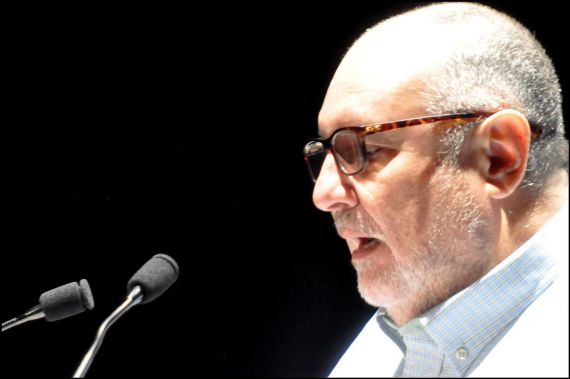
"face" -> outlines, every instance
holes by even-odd
[[[464,288],[483,275],[491,267],[489,215],[492,211],[479,188],[479,181],[469,171],[452,167],[438,158],[439,141],[437,125],[424,125],[386,132],[395,147],[382,149],[370,157],[367,169],[358,175],[346,176],[338,169],[331,153],[327,155],[314,189],[313,199],[317,208],[332,213],[339,235],[347,242],[358,278],[358,286],[361,296],[372,305],[385,308],[390,316],[399,324],[409,321]],[[319,116],[319,127],[322,135],[328,136],[341,127],[424,116],[425,112],[416,94],[414,81],[394,81],[392,77],[381,85],[382,77],[371,80],[371,75],[356,75],[343,62],[331,84]]]

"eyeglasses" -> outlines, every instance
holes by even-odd
[[[328,138],[315,138],[304,146],[304,157],[312,179],[316,182],[328,151],[331,149],[337,165],[343,173],[350,176],[360,173],[367,167],[369,157],[376,151],[368,152],[365,143],[365,137],[375,133],[387,131],[417,125],[445,121],[466,122],[470,119],[488,117],[494,113],[463,113],[428,116],[383,123],[379,123],[360,126],[344,127],[337,130]],[[539,129],[531,125],[532,140],[538,138]]]

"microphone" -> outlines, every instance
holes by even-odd
[[[136,272],[129,281],[127,285],[128,294],[126,300],[100,325],[93,343],[88,351],[85,355],[74,374],[73,378],[83,378],[91,365],[95,356],[101,345],[106,333],[112,324],[130,309],[137,304],[145,304],[151,302],[163,293],[177,280],[179,272],[179,267],[175,260],[169,256],[164,254],[156,254]]]
[[[94,299],[89,285],[86,279],[82,279],[79,283],[73,282],[67,284],[45,292],[39,297],[39,304],[33,307],[23,314],[6,322],[2,323],[2,332],[11,328],[29,321],[44,318],[49,322],[60,320],[83,312],[94,308]]]

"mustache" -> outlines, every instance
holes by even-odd
[[[374,219],[369,213],[362,209],[350,209],[346,210],[339,210],[332,213],[334,224],[338,234],[340,235],[341,231],[346,229],[362,233],[380,240],[385,241],[386,239],[384,234]]]

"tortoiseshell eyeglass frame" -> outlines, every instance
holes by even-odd
[[[366,150],[364,137],[371,134],[423,124],[429,124],[444,121],[451,121],[458,122],[454,126],[467,122],[470,119],[483,118],[491,116],[495,112],[479,112],[477,113],[464,113],[435,115],[389,122],[371,124],[360,126],[354,126],[339,128],[329,138],[316,138],[310,141],[305,145],[304,154],[304,158],[307,164],[312,180],[315,182],[320,172],[320,166],[313,168],[310,161],[315,155],[319,155],[321,166],[324,159],[324,155],[331,149],[337,165],[345,175],[349,176],[358,174],[366,168],[368,161],[368,156]],[[357,136],[359,147],[358,149],[362,163],[358,169],[353,171],[349,171],[339,162],[338,153],[332,143],[336,134],[347,130],[351,130]],[[540,135],[541,129],[531,124],[531,142],[534,142]],[[307,151],[313,146],[320,143],[322,148],[315,152],[308,153]]]

